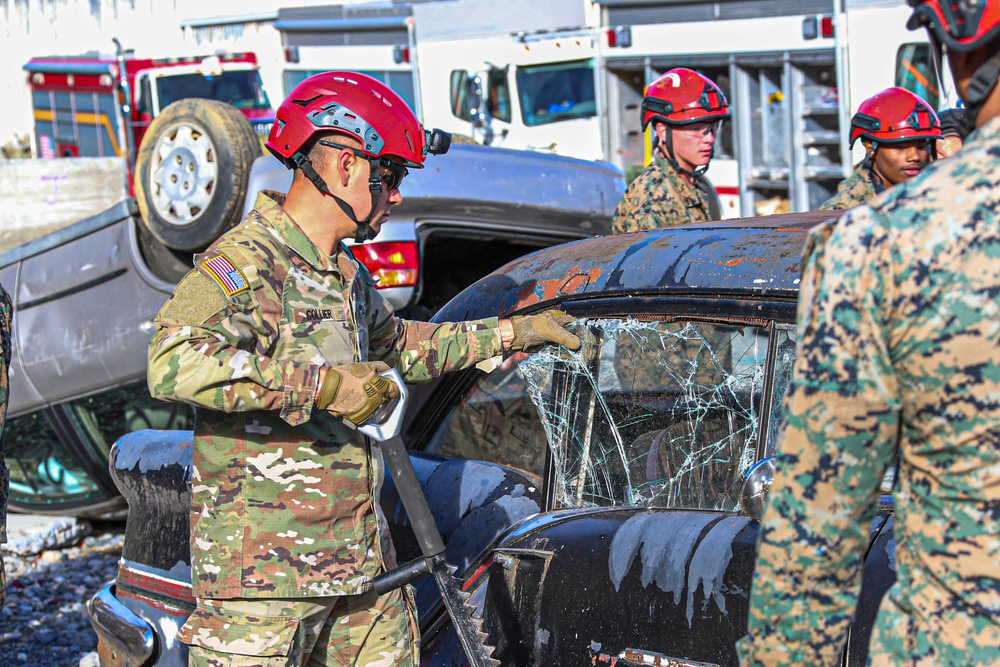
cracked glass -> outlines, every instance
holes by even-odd
[[[633,506],[737,511],[743,475],[755,461],[769,334],[767,326],[735,325],[690,321],[644,322],[631,319],[597,319],[577,323],[585,343],[579,352],[553,347],[546,348],[522,362],[519,367],[541,419],[553,457],[555,507]]]
[[[552,455],[555,507],[629,506],[738,511],[744,474],[755,461],[762,405],[768,414],[765,453],[771,457],[780,430],[782,405],[795,360],[796,342],[794,327],[786,324],[725,324],[694,321],[644,321],[612,318],[574,321],[569,327],[585,341],[579,352],[550,345],[531,355],[517,353],[477,380],[447,416],[423,451],[444,456],[484,460],[519,469],[541,481],[548,449]],[[775,336],[773,384],[766,385],[766,360],[770,335]]]

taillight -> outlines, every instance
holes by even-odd
[[[369,271],[376,282],[376,287],[380,289],[392,287],[408,287],[417,285],[419,264],[417,243],[413,241],[398,242],[394,241],[370,242],[359,245],[352,246],[351,250],[355,256]]]

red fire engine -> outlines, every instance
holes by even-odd
[[[239,109],[250,121],[258,133],[267,136],[275,115],[261,83],[255,53],[218,53],[210,56],[153,59],[135,57],[133,52],[120,50],[117,55],[89,55],[33,58],[25,65],[32,94],[35,135],[35,155],[42,158],[127,156],[130,167],[134,168],[136,152],[150,123],[170,103],[183,98],[206,98],[225,102]]]

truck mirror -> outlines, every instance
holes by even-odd
[[[472,126],[474,131],[479,130],[482,134],[482,143],[490,146],[494,137],[490,113],[485,104],[484,90],[485,90],[483,75],[478,74],[468,77],[468,101],[472,117]]]

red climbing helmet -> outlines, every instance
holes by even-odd
[[[911,31],[925,26],[942,43],[949,49],[960,51],[970,51],[984,46],[1000,33],[1000,0],[907,0],[914,10],[906,25]]]
[[[294,166],[293,156],[300,152],[315,134],[334,132],[354,137],[362,142],[361,151],[369,158],[395,156],[409,168],[422,168],[427,151],[429,137],[412,111],[399,95],[383,83],[367,75],[345,71],[329,71],[312,76],[299,83],[279,106],[266,146],[280,160],[290,168]]]
[[[654,120],[673,125],[683,125],[708,120],[729,118],[730,114],[726,97],[715,83],[706,77],[688,68],[675,68],[665,73],[649,86],[641,106],[643,130]]]
[[[862,102],[852,119],[850,141],[851,147],[860,138],[867,138],[880,144],[900,142],[922,139],[937,139],[942,137],[941,127],[938,117],[927,102],[919,96],[901,87],[893,87],[882,91]]]

